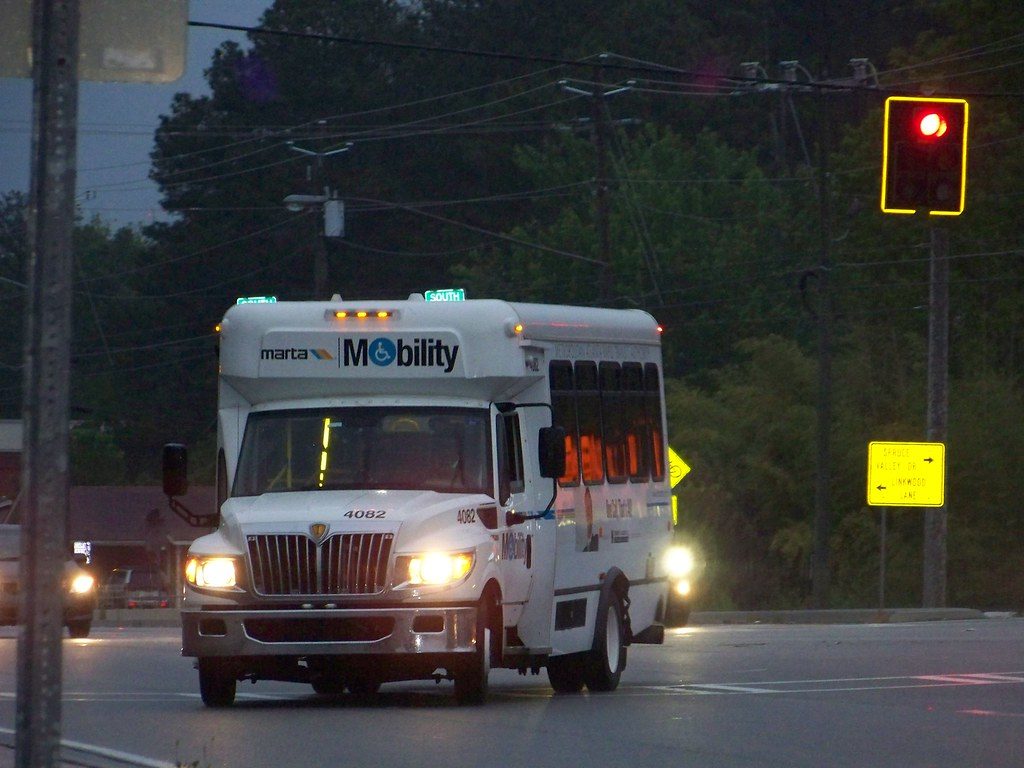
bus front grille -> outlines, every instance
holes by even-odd
[[[393,537],[392,533],[347,533],[332,535],[319,544],[310,537],[299,534],[254,534],[247,537],[254,592],[265,596],[317,596],[378,594],[384,591]]]

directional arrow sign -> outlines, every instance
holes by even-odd
[[[915,506],[940,507],[944,505],[945,447],[943,443],[892,442],[870,442],[868,448],[867,489],[867,504],[874,506],[900,507]]]
[[[669,474],[670,484],[673,488],[692,470],[689,466],[674,450],[670,445],[668,449],[669,467]]]
[[[669,478],[671,487],[674,488],[691,470],[688,464],[669,445],[668,449],[669,469]],[[678,525],[679,516],[678,509],[678,498],[673,493],[672,500],[672,510],[673,526]]]

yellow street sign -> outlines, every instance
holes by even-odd
[[[669,478],[671,487],[675,487],[691,470],[684,460],[669,446],[668,448],[669,470]]]
[[[692,469],[669,445],[668,449],[669,469],[669,478],[671,487],[674,488]],[[673,526],[678,525],[678,498],[673,494],[672,499],[672,512]]]
[[[867,504],[874,506],[908,507],[913,506],[941,507],[944,503],[945,449],[944,443],[888,442],[873,441],[868,447],[867,488]]]

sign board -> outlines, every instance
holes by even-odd
[[[428,290],[424,292],[424,299],[429,302],[436,301],[443,301],[447,302],[454,301],[465,301],[465,290],[461,288],[448,288],[444,289]]]
[[[671,487],[674,488],[691,470],[684,460],[669,446],[668,448],[669,470],[669,479]],[[674,494],[672,497],[672,512],[673,526],[678,525],[679,514],[678,513],[678,499]]]
[[[79,61],[79,80],[167,83],[180,79],[184,71],[188,14],[188,0],[80,0]],[[32,77],[32,0],[0,0],[0,77]]]
[[[669,478],[671,487],[675,487],[691,470],[684,460],[669,446],[668,448],[669,470]]]
[[[278,299],[274,296],[253,296],[249,297],[240,297],[236,299],[236,304],[257,304],[276,303]]]
[[[868,447],[867,490],[867,503],[872,506],[901,507],[915,506],[940,507],[944,505],[945,447],[943,443],[893,442],[872,441]]]

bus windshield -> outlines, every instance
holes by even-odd
[[[232,496],[251,496],[275,492],[360,489],[431,490],[446,493],[493,493],[488,411],[484,409],[437,407],[339,407],[331,408],[272,411],[251,414],[247,422]]]

